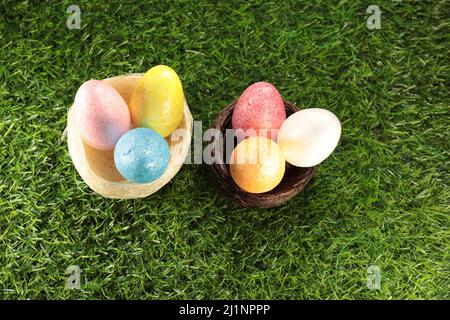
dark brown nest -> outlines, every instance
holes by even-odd
[[[225,129],[232,129],[231,120],[236,101],[224,108],[213,123],[212,127],[221,131],[224,138],[223,145],[216,146],[216,150],[220,152],[223,156],[223,160],[221,164],[214,163],[208,166],[208,170],[219,190],[238,204],[244,207],[267,208],[278,206],[292,198],[303,190],[314,174],[316,168],[312,167],[306,168],[296,167],[286,163],[286,170],[283,179],[276,188],[266,193],[254,194],[246,192],[236,185],[229,172],[229,166],[225,158]],[[299,110],[295,105],[288,101],[284,101],[287,117]],[[236,138],[234,144],[236,146]]]

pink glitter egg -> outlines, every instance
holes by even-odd
[[[278,131],[286,117],[285,107],[281,96],[277,90],[272,84],[265,82],[256,82],[250,86],[242,93],[235,106],[232,116],[232,125],[233,129],[240,129],[235,132],[238,138],[240,139],[257,135],[262,136],[276,140]]]
[[[74,106],[75,125],[83,141],[94,148],[101,150],[112,150],[120,137],[130,129],[131,125],[131,117],[126,103],[120,94],[111,85],[99,80],[89,80],[81,85],[76,94],[75,99]]]

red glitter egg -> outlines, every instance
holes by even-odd
[[[286,117],[285,107],[281,96],[277,90],[272,84],[265,82],[256,82],[247,88],[240,97],[235,106],[232,117],[232,126],[235,131],[238,138],[240,139],[257,135],[262,136],[276,140],[278,131]]]

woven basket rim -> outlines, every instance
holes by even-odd
[[[95,192],[105,197],[115,199],[130,199],[147,197],[160,189],[170,181],[178,172],[181,168],[189,152],[191,142],[193,126],[193,119],[186,100],[184,100],[183,120],[177,129],[184,129],[181,135],[177,136],[177,141],[166,140],[169,144],[171,157],[168,166],[162,176],[153,182],[142,184],[133,183],[126,180],[116,181],[109,180],[100,174],[95,168],[93,160],[88,157],[89,152],[94,149],[85,144],[82,140],[74,125],[73,108],[69,109],[67,121],[67,139],[69,152],[73,163],[77,171],[85,183]],[[119,86],[124,85],[125,90],[129,90],[143,74],[137,73],[108,78],[103,80],[114,86]],[[101,151],[94,151],[101,155]],[[109,161],[107,165],[111,165]]]
[[[293,166],[286,162],[286,171],[283,179],[277,187],[270,191],[265,193],[255,194],[247,192],[237,186],[230,174],[228,166],[224,160],[221,164],[214,163],[207,166],[210,177],[216,185],[216,187],[236,204],[243,207],[264,208],[269,208],[279,206],[292,198],[304,189],[315,173],[315,167],[301,168]],[[231,128],[231,118],[237,99],[229,104],[221,111],[213,122],[211,128],[220,130],[223,135],[227,128]],[[299,110],[293,103],[283,99],[285,106],[287,116]],[[221,153],[225,149],[222,146]]]

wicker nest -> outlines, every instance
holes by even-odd
[[[124,179],[117,170],[114,163],[113,151],[101,151],[93,148],[83,142],[75,127],[72,107],[69,111],[67,125],[67,135],[69,152],[76,169],[82,178],[90,188],[99,194],[107,198],[124,199],[142,198],[150,195],[160,189],[172,179],[182,167],[190,148],[193,120],[188,106],[185,100],[183,120],[178,128],[185,129],[180,137],[177,136],[177,141],[171,141],[170,136],[166,139],[170,148],[170,161],[166,170],[160,178],[150,183],[142,184],[138,184],[130,182]],[[132,75],[120,76],[103,80],[113,86],[122,96],[128,105],[133,90],[142,74],[130,74]]]
[[[217,146],[216,150],[220,152],[223,156],[223,163],[219,164],[214,163],[207,166],[212,179],[216,184],[219,190],[239,205],[244,207],[267,208],[278,206],[292,198],[304,189],[304,188],[313,176],[315,171],[314,167],[303,168],[293,166],[286,162],[286,168],[284,176],[282,180],[276,188],[266,193],[254,194],[246,192],[236,185],[230,174],[229,167],[225,158],[225,138],[222,146]],[[237,100],[222,110],[214,122],[212,128],[220,130],[225,137],[225,129],[232,129],[231,122],[232,114]],[[284,101],[287,117],[299,110],[295,105],[288,101]],[[233,145],[236,146],[236,138]]]

